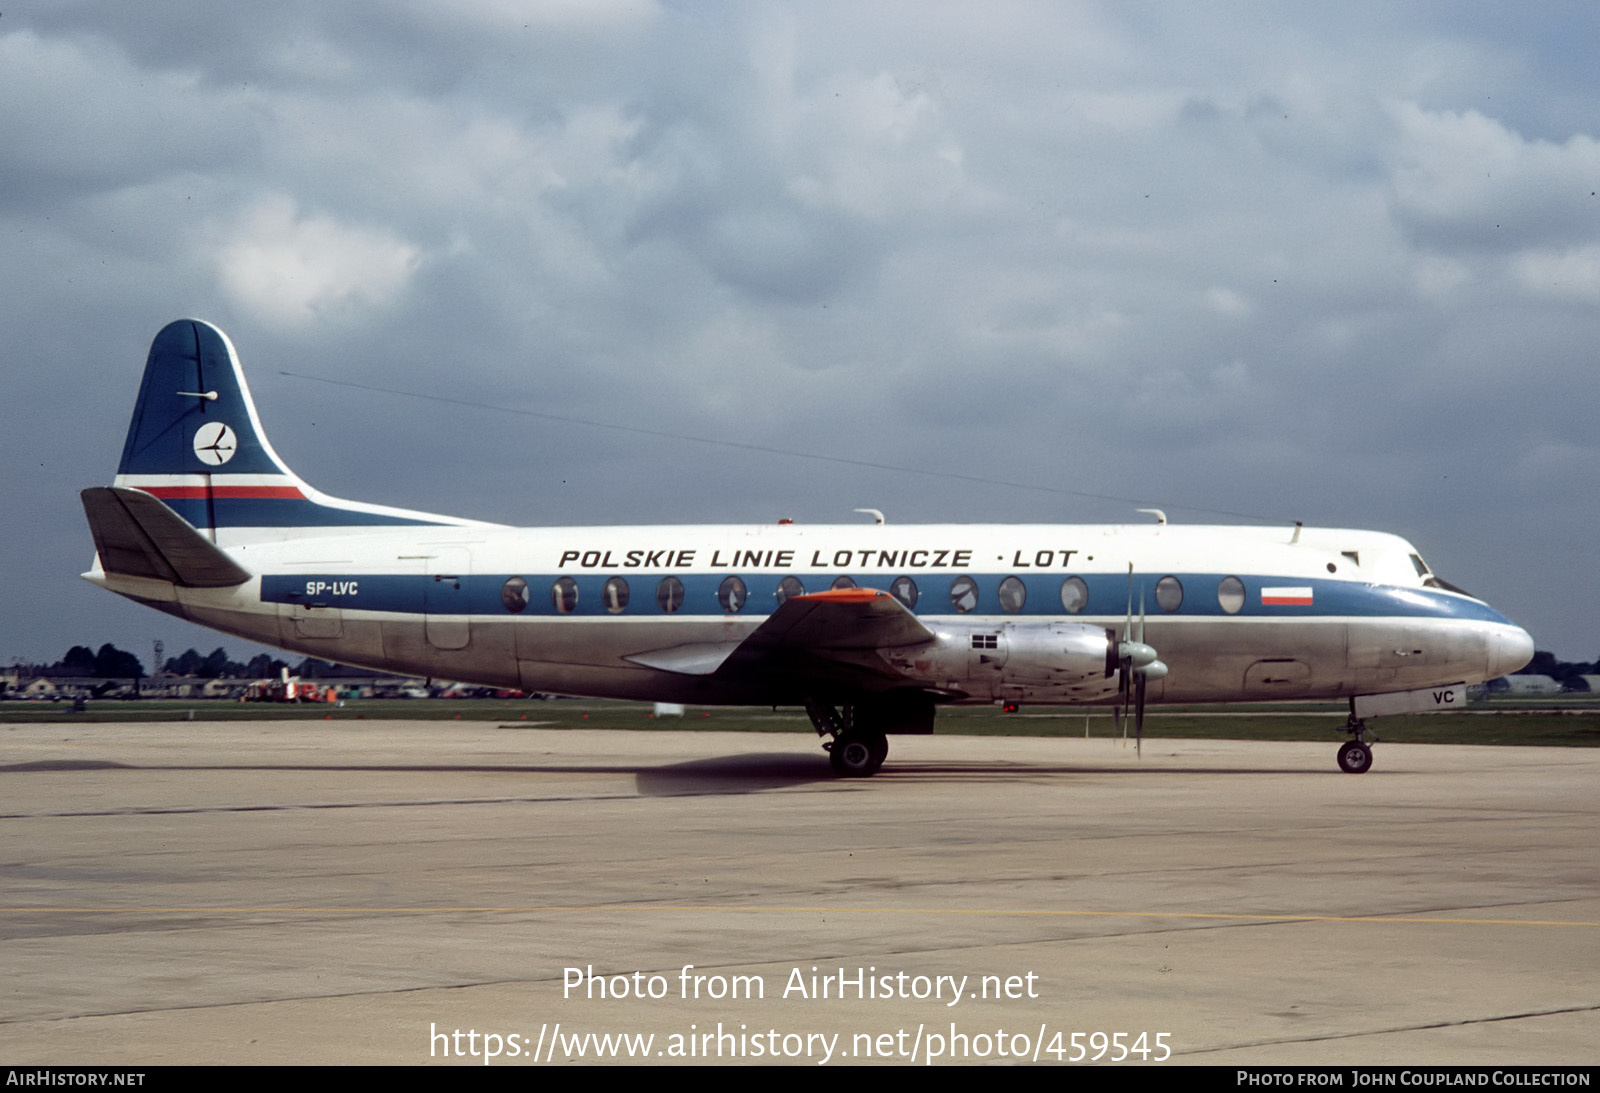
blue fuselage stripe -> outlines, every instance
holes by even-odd
[[[608,612],[603,591],[605,575],[576,575],[577,602],[569,612],[558,612],[553,590],[559,577],[535,574],[408,575],[346,574],[263,575],[260,598],[265,602],[383,612],[508,617],[665,617],[656,595],[660,581],[673,576],[684,586],[678,615],[764,617],[778,607],[776,588],[782,574],[735,575],[745,584],[746,601],[737,613],[724,612],[718,593],[728,574],[636,574],[627,578],[627,605],[621,612]],[[1438,591],[1334,580],[1236,575],[1245,585],[1244,605],[1236,612],[1224,611],[1216,592],[1224,574],[1174,574],[1184,589],[1183,603],[1173,612],[1163,611],[1155,601],[1155,584],[1164,574],[1133,577],[1133,612],[1139,613],[1142,593],[1146,617],[1285,618],[1343,617],[1456,619],[1508,624],[1508,620],[1481,601]],[[913,614],[947,616],[960,613],[1017,618],[1122,617],[1129,609],[1129,581],[1124,574],[1077,574],[1088,588],[1087,602],[1078,613],[1064,610],[1059,590],[1068,573],[1026,578],[1027,596],[1020,610],[1009,612],[1001,607],[999,586],[1010,574],[969,573],[921,582]],[[976,604],[967,612],[959,612],[952,602],[951,583],[963,575],[977,584]],[[1309,589],[1311,603],[1263,604],[1262,589]],[[501,592],[513,577],[527,582],[527,605],[520,611],[510,611]],[[893,575],[852,576],[859,586],[889,590]],[[806,592],[826,591],[834,578],[822,575],[803,575]]]

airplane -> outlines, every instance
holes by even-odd
[[[170,323],[154,337],[114,484],[81,491],[97,554],[86,580],[148,606],[239,637],[354,666],[533,692],[682,704],[803,706],[840,776],[872,776],[886,760],[888,735],[932,732],[938,707],[948,704],[1110,705],[1134,723],[1139,741],[1146,704],[1348,699],[1350,711],[1336,761],[1348,774],[1372,766],[1367,718],[1465,705],[1465,686],[1512,672],[1532,659],[1532,638],[1484,602],[1436,577],[1410,542],[1388,533],[1300,527],[1171,525],[1163,514],[1138,525],[904,525],[805,526],[785,520],[757,526],[633,526],[521,528],[327,497],[290,471],[267,440],[232,343],[218,327],[193,319]]]

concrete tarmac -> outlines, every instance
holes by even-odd
[[[1370,774],[1339,774],[1335,745],[1154,740],[1137,756],[1110,739],[894,738],[886,768],[872,780],[836,780],[813,737],[678,731],[567,731],[472,722],[341,722],[3,725],[0,772],[0,1061],[7,1064],[458,1063],[529,1066],[612,1052],[640,1061],[785,1062],[1108,1061],[1122,1052],[1171,1064],[1592,1064],[1600,1061],[1600,750],[1378,745]]]

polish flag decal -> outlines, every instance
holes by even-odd
[[[1313,589],[1309,587],[1263,587],[1261,591],[1261,603],[1265,606],[1313,606]]]

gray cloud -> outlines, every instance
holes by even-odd
[[[109,639],[136,649],[163,630],[169,647],[218,640],[140,612],[75,581],[91,552],[72,493],[110,476],[149,337],[169,318],[196,313],[228,328],[244,359],[275,444],[307,479],[337,494],[525,523],[847,519],[862,504],[901,520],[1122,520],[1143,500],[1195,521],[1208,509],[1395,530],[1564,655],[1591,657],[1588,489],[1600,464],[1587,359],[1600,327],[1600,141],[1585,42],[1596,17],[1561,4],[1497,14],[1423,5],[1264,13],[1255,5],[1191,12],[1166,5],[830,6],[517,3],[343,9],[294,2],[259,11],[186,3],[29,5],[0,15],[0,228],[9,397],[0,411],[14,583],[3,600],[13,654],[52,659],[73,642]],[[1126,498],[1115,502],[786,458],[342,389],[280,375],[283,370],[518,409]]]

